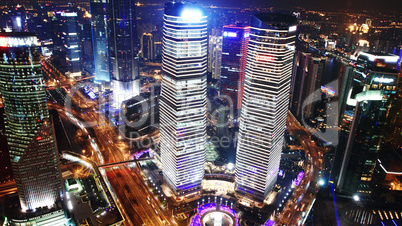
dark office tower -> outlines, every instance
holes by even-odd
[[[245,198],[251,199],[261,203],[276,183],[284,137],[289,100],[289,93],[294,54],[296,34],[296,27],[297,21],[295,17],[282,14],[266,13],[261,13],[253,16],[251,22],[251,29],[247,55],[247,64],[245,72],[244,92],[240,120],[240,126],[236,159],[236,178],[238,194]]]
[[[100,1],[98,0],[90,0],[91,21],[92,33],[93,49],[94,53],[95,73],[95,81],[99,82],[103,81],[110,82],[111,80],[110,69],[109,52],[108,48],[109,44],[109,33],[110,29],[108,26],[109,21],[111,17],[109,15],[109,0]]]
[[[163,175],[164,179],[178,197],[200,190],[204,172],[204,165],[206,157],[206,95],[207,51],[207,17],[201,8],[191,3],[175,2],[165,3],[163,39],[162,74],[162,88],[160,100],[160,112],[161,134],[160,140],[161,159],[163,167]]]
[[[297,51],[295,59],[294,66],[291,89],[290,109],[293,115],[299,119],[301,119],[303,114],[305,120],[313,117],[314,106],[317,102],[316,99],[320,99],[321,94],[320,90],[325,63],[325,58],[312,56],[312,54],[300,51]]]
[[[22,211],[33,210],[42,207],[53,207],[58,199],[60,199],[61,186],[60,171],[57,152],[52,128],[52,124],[47,107],[44,78],[41,70],[40,55],[37,45],[37,38],[35,34],[31,33],[0,33],[0,89],[3,96],[5,111],[6,132],[10,153],[13,170],[17,186],[20,203]]]
[[[223,26],[222,56],[221,73],[220,79],[221,81],[221,94],[226,95],[230,102],[232,102],[228,104],[233,104],[233,109],[238,109],[241,107],[243,91],[245,70],[246,66],[247,47],[249,42],[250,28],[249,26],[233,25]]]
[[[153,42],[153,55],[154,53],[153,59],[160,60],[162,55],[162,32],[158,30],[153,30],[151,34],[152,34]]]
[[[374,168],[379,155],[379,152],[386,139],[384,132],[393,116],[390,112],[392,108],[392,101],[397,92],[397,88],[399,73],[395,68],[399,57],[386,54],[374,53],[361,53],[357,62],[364,67],[356,67],[351,90],[345,90],[348,94],[347,105],[344,112],[341,124],[340,140],[337,148],[332,173],[332,178],[339,192],[351,195],[359,194],[362,195],[368,195],[372,193],[372,180]]]
[[[110,55],[111,75],[113,86],[114,105],[116,109],[120,109],[123,101],[138,95],[140,93],[140,89],[138,65],[138,58],[137,54],[139,49],[138,45],[136,23],[136,8],[134,0],[110,0],[111,6],[111,12],[112,14],[110,24],[109,51]]]
[[[63,37],[64,47],[66,54],[66,61],[68,65],[68,71],[70,77],[81,76],[81,43],[79,31],[78,27],[78,23],[77,12],[73,12],[62,12],[61,17],[63,21]]]
[[[154,52],[153,37],[151,33],[143,33],[141,39],[141,57],[145,60],[152,60],[154,57]]]

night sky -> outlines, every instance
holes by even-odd
[[[259,5],[263,5],[284,8],[290,6],[298,6],[303,7],[307,9],[331,11],[346,10],[353,12],[365,10],[378,10],[387,13],[393,11],[398,13],[402,13],[402,0],[194,0],[189,2],[195,2],[203,4],[212,4],[218,6],[239,6]],[[152,0],[153,2],[157,2],[161,3],[168,2],[161,0]]]

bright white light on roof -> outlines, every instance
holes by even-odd
[[[229,170],[233,170],[234,168],[234,164],[232,163],[228,163],[227,168]]]
[[[360,52],[359,55],[365,56],[369,58],[367,59],[372,62],[374,62],[376,60],[381,59],[388,63],[394,63],[398,61],[399,60],[399,56],[394,55],[390,55],[380,56],[369,53],[364,52]]]
[[[181,16],[184,20],[193,21],[200,21],[202,17],[202,15],[201,11],[194,9],[184,9],[181,15]]]
[[[368,101],[378,101],[382,100],[383,96],[381,90],[368,90],[357,94],[355,98],[357,102]]]
[[[290,26],[288,31],[291,32],[293,32],[297,30],[297,26],[295,24],[294,26]]]

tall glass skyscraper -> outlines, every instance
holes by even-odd
[[[113,94],[114,98],[114,109],[119,110],[123,101],[140,94],[140,89],[138,63],[138,53],[139,47],[137,35],[136,20],[136,8],[134,0],[105,0],[99,1],[95,0],[91,0],[90,3],[92,18],[93,39],[94,45],[95,67],[96,76],[94,80],[101,81],[112,81]]]
[[[69,76],[73,77],[76,76],[81,76],[81,43],[80,36],[78,28],[78,21],[77,12],[69,11],[67,12],[61,12],[61,16],[64,21],[63,22],[64,29],[63,36],[64,47],[66,51],[67,55],[66,56],[66,60],[68,64],[68,68]]]
[[[233,25],[223,27],[222,57],[221,74],[220,78],[221,80],[221,86],[222,94],[227,96],[231,100],[229,100],[233,106],[233,109],[239,109],[241,105],[243,90],[246,63],[247,49],[249,39],[250,31],[250,26]]]
[[[123,101],[133,97],[139,95],[140,91],[138,64],[138,53],[139,47],[137,38],[135,2],[134,0],[110,0],[111,19],[110,22],[109,50],[111,67],[111,76],[113,84],[113,92],[115,108],[120,109],[121,105]]]
[[[369,196],[373,191],[373,185],[372,180],[375,167],[379,154],[385,143],[388,125],[394,115],[389,113],[395,104],[394,100],[397,94],[400,72],[396,69],[399,56],[380,53],[371,53],[361,52],[357,62],[361,66],[356,68],[350,79],[354,79],[349,90],[345,90],[348,94],[346,105],[342,114],[340,138],[335,155],[331,176],[338,191],[345,194],[352,195],[358,194],[362,196]]]
[[[92,36],[94,56],[95,70],[95,80],[99,82],[104,81],[108,82],[111,81],[110,73],[109,69],[110,65],[109,61],[108,42],[109,33],[108,22],[109,18],[110,18],[108,10],[109,10],[109,0],[91,0],[90,3],[91,18]]]
[[[7,141],[10,149],[10,156],[19,196],[22,211],[31,210],[41,207],[51,207],[60,199],[61,185],[61,178],[57,152],[55,142],[52,125],[47,106],[46,99],[44,78],[41,70],[40,53],[37,46],[37,38],[35,34],[31,33],[0,33],[0,89],[4,103]]]
[[[247,57],[242,108],[240,119],[240,130],[237,148],[236,163],[236,177],[238,194],[261,203],[268,193],[275,185],[280,161],[286,121],[289,101],[289,93],[295,44],[297,20],[289,15],[266,13],[261,13],[253,16],[251,22],[251,29]]]
[[[165,5],[163,40],[162,79],[162,88],[160,102],[161,141],[160,146],[164,180],[173,190],[179,196],[199,190],[204,173],[204,166],[206,154],[206,88],[207,56],[207,17],[202,9],[190,3],[172,2]]]

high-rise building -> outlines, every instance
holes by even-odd
[[[160,148],[164,179],[178,197],[199,190],[204,173],[204,166],[206,155],[206,88],[207,56],[207,17],[202,9],[191,3],[171,2],[165,4],[163,39],[162,76],[162,88],[160,100],[160,119],[161,127]]]
[[[123,101],[131,98],[140,94],[140,88],[138,64],[138,55],[139,47],[137,38],[136,11],[135,0],[110,0],[110,9],[112,14],[110,22],[110,26],[109,47],[111,75],[113,86],[114,105],[116,109],[120,109]]]
[[[220,77],[221,70],[222,50],[222,36],[221,32],[216,29],[212,29],[212,33],[209,37],[208,52],[208,70],[211,74],[213,79],[219,79]]]
[[[238,141],[236,159],[236,178],[238,194],[261,203],[276,183],[284,137],[289,99],[290,84],[295,45],[297,18],[283,14],[265,13],[260,13],[252,16],[245,75],[243,99],[240,120],[240,131]]]
[[[153,55],[154,53],[153,59],[160,60],[161,60],[162,52],[162,32],[158,30],[154,29],[151,33],[152,34],[153,42]]]
[[[305,120],[312,117],[312,115],[316,101],[312,100],[321,97],[321,92],[319,92],[321,85],[324,68],[326,59],[324,58],[312,56],[311,53],[301,51],[297,51],[295,58],[294,66],[291,89],[290,109],[294,116],[301,120],[303,115]]]
[[[109,53],[108,49],[109,43],[108,41],[109,37],[109,29],[108,25],[110,17],[109,10],[109,0],[103,1],[91,0],[90,3],[91,20],[93,49],[94,53],[95,73],[95,81],[102,82],[100,81],[111,82],[110,68]]]
[[[136,10],[136,6],[134,0],[109,0],[100,2],[94,0],[90,2],[92,18],[93,35],[95,62],[95,69],[96,75],[95,80],[100,81],[112,81],[111,88],[113,88],[113,95],[114,99],[113,103],[114,111],[119,111],[122,102],[140,94],[140,87],[138,65],[138,58],[139,44],[137,39]]]
[[[358,62],[361,66],[356,68],[353,75],[353,81],[350,90],[345,90],[348,94],[345,110],[342,112],[340,138],[337,148],[331,174],[332,179],[339,192],[346,194],[353,195],[357,194],[364,195],[370,195],[373,190],[372,184],[373,174],[380,150],[386,139],[384,132],[394,116],[391,112],[394,97],[397,93],[398,78],[400,73],[395,68],[399,57],[386,54],[374,53],[366,53],[362,52],[359,57]]]
[[[44,77],[41,70],[40,55],[37,45],[37,38],[35,34],[31,33],[0,33],[0,90],[3,97],[5,111],[6,133],[14,175],[17,186],[20,203],[22,211],[34,210],[43,207],[53,207],[60,198],[61,190],[61,178],[58,158],[52,126],[52,122],[47,108]]]
[[[222,59],[221,72],[220,81],[221,79],[221,94],[226,95],[232,105],[233,109],[240,109],[242,101],[244,77],[245,73],[246,64],[247,48],[249,39],[250,31],[250,26],[232,25],[223,27]]]
[[[70,11],[66,12],[62,12],[61,15],[63,21],[62,23],[64,27],[63,30],[63,36],[64,48],[66,52],[66,60],[68,67],[69,76],[73,77],[76,76],[81,76],[81,46],[80,33],[79,35],[77,12]]]
[[[145,59],[146,60],[152,60],[154,57],[154,48],[153,37],[151,33],[143,33],[143,34],[141,38],[141,57]]]

